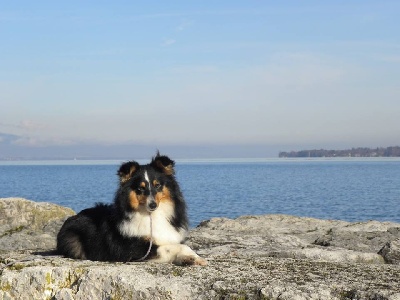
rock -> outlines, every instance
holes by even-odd
[[[400,278],[398,266],[381,264],[346,264],[330,262],[262,257],[247,258],[231,255],[222,255],[218,257],[209,258],[209,265],[205,267],[178,267],[171,264],[139,263],[105,263],[85,261],[75,261],[58,257],[42,257],[36,256],[35,260],[16,264],[4,270],[0,281],[0,299],[75,299],[243,299],[400,299]],[[14,259],[24,257],[19,253],[11,254]]]
[[[352,223],[341,221],[322,220],[281,215],[269,215],[265,216],[246,216],[233,220],[221,218],[217,218],[201,223],[198,228],[192,230],[189,245],[198,250],[200,254],[208,256],[222,252],[228,254],[234,252],[246,256],[265,256],[281,258],[307,259],[340,262],[384,263],[384,259],[377,252],[388,240],[395,239],[396,235],[387,233],[384,228],[400,227],[398,223],[380,223],[382,229],[371,232],[371,222],[357,223]],[[332,232],[343,232],[347,234],[329,237],[329,245],[325,242],[328,238],[328,234]],[[372,239],[356,238],[368,234],[375,237]],[[339,240],[342,235],[345,241]],[[351,243],[350,235],[355,242]],[[377,241],[381,241],[379,247]]]
[[[356,251],[367,252],[369,251],[378,252],[386,242],[400,238],[400,228],[398,223],[387,222],[367,221],[369,222],[360,222],[348,224],[344,226],[329,229],[326,233],[315,240],[315,244],[323,246],[330,246],[350,249]]]
[[[382,255],[385,261],[390,264],[400,264],[400,239],[395,240],[390,242],[387,242],[383,248],[379,251],[379,254]]]
[[[400,224],[374,221],[355,223],[280,215],[244,216],[236,219],[216,218],[206,221],[191,231],[187,243],[208,260],[208,265],[204,267],[180,267],[170,264],[158,264],[149,262],[121,263],[111,263],[74,260],[23,249],[17,242],[19,251],[11,250],[0,252],[0,300],[9,299],[212,299],[372,299],[400,300],[400,264],[390,264],[383,250],[377,254],[377,248],[398,249],[397,235],[400,228]],[[36,224],[29,215],[32,203],[23,203],[20,207],[28,210],[19,212],[21,221],[35,234],[36,227],[39,233],[48,227],[57,228],[53,226],[34,225],[30,226],[28,220]],[[10,220],[13,226],[20,226],[16,220]],[[49,251],[54,248],[48,243],[44,243]],[[66,218],[60,214],[58,222]],[[55,241],[55,234],[48,233]],[[8,214],[0,211],[1,216]],[[20,237],[14,233],[10,236]]]
[[[17,250],[42,250],[55,248],[55,237],[66,218],[74,214],[73,210],[53,204],[35,202],[20,198],[0,198],[0,251]]]

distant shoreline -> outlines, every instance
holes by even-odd
[[[278,156],[252,157],[230,157],[229,155],[226,157],[208,157],[186,158],[175,158],[175,162],[196,162],[200,163],[205,162],[257,162],[270,161],[285,158],[400,158],[400,146],[389,146],[391,147],[365,148],[355,148],[343,150],[332,150],[318,149],[294,151],[282,151],[278,153]],[[75,157],[71,156],[57,157],[48,156],[40,157],[25,157],[21,156],[11,157],[4,156],[0,158],[0,162],[53,162],[55,161],[67,163],[91,162],[95,163],[100,161],[103,162],[120,162],[129,160],[148,161],[150,158],[144,158],[140,156],[136,157],[116,156],[112,157],[107,156],[101,157],[80,156]]]
[[[355,148],[343,150],[331,150],[319,149],[295,151],[285,152],[279,152],[279,158],[295,158],[299,157],[302,158],[311,157],[309,158],[316,157],[318,158],[323,157],[384,157],[400,157],[400,146],[391,146],[385,148],[381,147],[375,148]]]

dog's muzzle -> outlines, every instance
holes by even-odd
[[[154,198],[150,198],[149,200],[148,198],[147,205],[147,209],[150,213],[151,212],[157,209],[158,206]]]

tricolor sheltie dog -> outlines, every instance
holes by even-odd
[[[59,232],[57,238],[57,252],[69,258],[94,260],[99,261],[110,261],[127,262],[145,260],[160,262],[169,262],[179,265],[205,265],[206,261],[200,257],[189,247],[183,244],[188,228],[188,222],[186,212],[186,205],[184,199],[174,175],[174,161],[158,153],[148,165],[140,165],[134,161],[123,163],[118,170],[120,180],[113,204],[98,204],[92,208],[86,209],[66,220]]]

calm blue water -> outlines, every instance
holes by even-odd
[[[271,159],[272,160],[211,162],[203,161],[178,161],[176,166],[177,176],[188,205],[188,210],[191,226],[195,226],[203,220],[218,216],[233,218],[245,214],[274,214],[279,213],[328,219],[338,219],[350,221],[376,220],[400,222],[400,159],[299,160]],[[111,202],[118,182],[116,171],[120,162],[101,161],[97,162],[0,162],[0,197],[22,197],[36,201],[47,201],[69,207],[78,212],[84,208],[92,206],[96,202]]]

